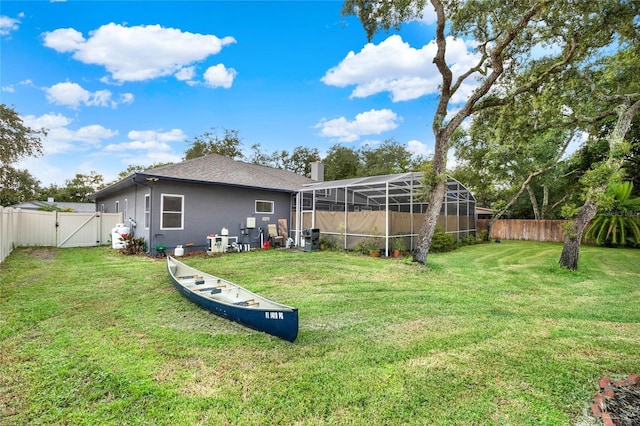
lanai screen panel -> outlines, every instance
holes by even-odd
[[[422,173],[411,172],[399,174],[387,175],[323,182],[307,185],[301,193],[302,226],[295,229],[318,228],[325,237],[333,236],[339,238],[346,248],[352,248],[364,237],[374,235],[380,237],[383,243],[382,247],[389,248],[389,238],[405,237],[409,247],[412,247],[423,220],[428,204],[421,182]],[[453,234],[455,239],[462,238],[475,233],[475,197],[459,182],[449,177],[438,224],[447,232]]]

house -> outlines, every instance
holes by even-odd
[[[493,216],[493,210],[489,208],[477,206],[476,209],[477,219],[491,219]]]
[[[75,212],[81,212],[83,213],[95,211],[95,203],[63,202],[55,202],[53,198],[49,197],[48,201],[28,201],[10,206],[13,208],[19,208],[23,210],[55,209],[64,210],[71,210]]]
[[[268,238],[266,231],[269,224],[285,223],[287,229],[291,229],[293,199],[303,185],[313,183],[312,179],[284,170],[237,161],[225,156],[211,154],[206,156],[136,173],[90,196],[95,201],[97,211],[122,214],[125,225],[129,227],[136,237],[143,237],[152,253],[157,245],[165,245],[169,251],[179,245],[189,246],[191,250],[208,248],[211,240],[206,237],[228,231],[229,243],[235,242],[244,246],[259,247],[262,242]]]

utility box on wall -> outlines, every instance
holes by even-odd
[[[256,226],[256,218],[254,217],[247,217],[246,222],[246,228],[250,229],[254,229]]]

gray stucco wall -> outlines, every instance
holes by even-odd
[[[95,205],[96,211],[101,211],[107,213],[116,213],[116,202],[118,203],[119,211],[122,215],[124,224],[130,227],[136,237],[143,237],[148,241],[148,235],[143,228],[144,214],[144,193],[148,193],[148,189],[140,186],[133,186],[107,198],[97,199]],[[142,196],[142,204],[139,202]],[[134,223],[138,226],[133,226]]]
[[[127,215],[124,219],[132,218],[136,221],[135,236],[144,238],[150,248],[158,244],[166,244],[168,253],[172,253],[176,245],[194,244],[189,250],[203,250],[207,248],[207,234],[221,234],[222,228],[227,228],[230,236],[237,236],[239,242],[256,247],[260,244],[260,228],[264,229],[264,238],[267,237],[267,224],[277,224],[278,219],[286,219],[291,231],[291,193],[227,186],[159,181],[149,183],[150,187],[137,185],[110,197],[96,200],[97,210],[104,204],[107,212],[112,212],[116,201],[120,202],[122,213],[125,199],[127,200]],[[183,229],[161,229],[161,202],[163,194],[184,196]],[[151,194],[151,225],[149,229],[144,229],[144,194]],[[273,201],[274,213],[256,213],[255,208],[256,200]],[[248,229],[248,234],[241,234],[241,227],[245,227],[248,217],[255,217],[255,229]]]

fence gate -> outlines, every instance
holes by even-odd
[[[78,247],[95,246],[105,244],[110,240],[112,228],[121,220],[120,214],[108,214],[97,212],[90,213],[64,212],[57,212],[57,247],[61,248]]]

